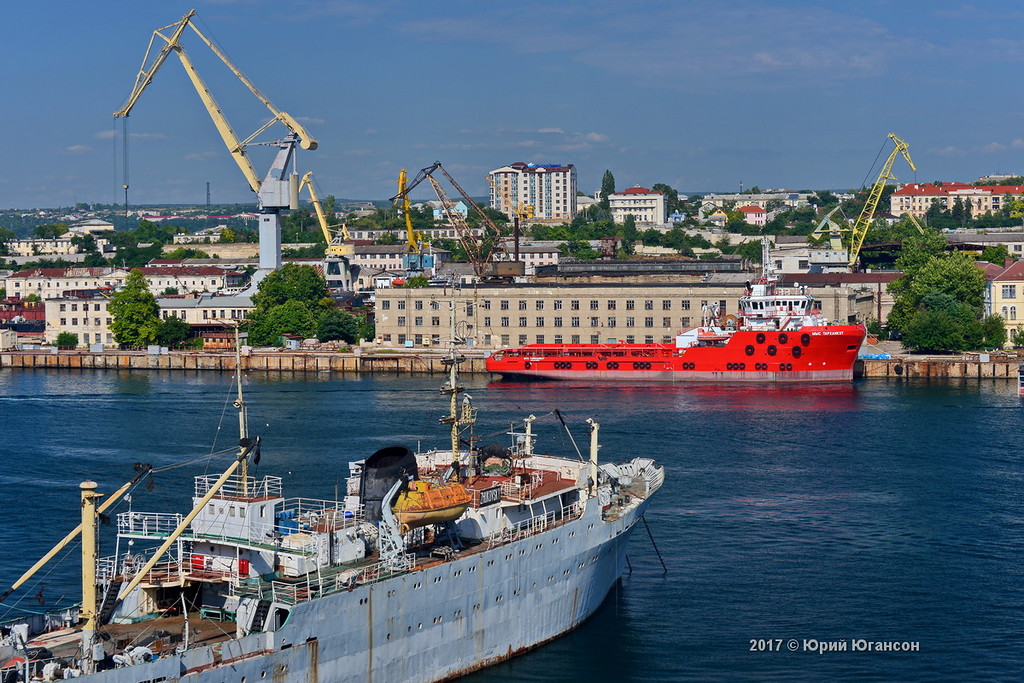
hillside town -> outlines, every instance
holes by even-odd
[[[881,200],[864,223],[868,239],[856,246],[846,236],[871,199],[867,190],[849,192],[751,188],[740,192],[682,196],[666,184],[632,185],[617,191],[610,170],[601,188],[588,195],[578,189],[575,165],[515,162],[492,170],[488,198],[450,197],[439,189],[438,200],[410,202],[407,194],[390,202],[339,203],[327,197],[333,234],[318,203],[289,213],[280,263],[311,267],[324,279],[334,307],[360,317],[365,336],[345,341],[380,348],[427,348],[442,343],[449,321],[439,312],[439,286],[472,303],[466,329],[469,343],[480,350],[543,343],[665,342],[687,329],[707,322],[710,304],[721,318],[734,313],[751,279],[766,266],[786,284],[805,288],[822,302],[824,316],[835,322],[869,324],[875,334],[901,336],[888,322],[896,300],[890,284],[900,279],[901,236],[939,235],[943,251],[970,255],[984,276],[982,317],[998,316],[1004,334],[989,346],[1013,345],[1018,337],[1018,293],[1024,298],[1024,229],[1021,225],[1024,186],[1011,176],[990,176],[974,182],[889,183],[879,178]],[[57,344],[97,351],[134,345],[118,336],[109,306],[134,272],[141,275],[163,321],[174,317],[186,325],[171,344],[209,346],[235,325],[253,315],[261,262],[251,211],[215,214],[196,207],[158,212],[135,209],[126,217],[109,208],[18,212],[20,234],[0,224],[0,323],[7,348]],[[316,334],[313,328],[298,326],[273,337],[278,345]],[[761,241],[770,243],[769,262],[762,265]],[[344,243],[343,256],[332,255],[330,244]]]

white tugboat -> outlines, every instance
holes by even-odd
[[[221,476],[196,476],[193,509],[185,514],[129,511],[117,515],[117,554],[95,559],[95,520],[149,470],[103,500],[92,482],[82,483],[83,601],[80,614],[69,615],[70,625],[50,630],[41,621],[23,620],[0,625],[0,681],[55,680],[74,675],[105,683],[152,681],[443,681],[502,661],[553,639],[579,625],[597,609],[624,570],[627,540],[664,478],[664,469],[649,458],[636,457],[620,464],[599,463],[599,425],[590,419],[589,461],[535,453],[534,415],[512,430],[510,448],[477,448],[472,433],[476,412],[458,382],[459,357],[452,304],[453,328],[448,379],[441,391],[449,397],[450,445],[416,454],[401,445],[385,448],[351,465],[344,500],[285,498],[280,477],[250,478],[247,467],[260,459],[261,440],[246,433],[246,406],[238,372],[239,451]],[[3,597],[22,585],[42,561],[22,577]]]

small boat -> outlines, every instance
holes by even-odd
[[[409,482],[407,490],[399,493],[392,507],[393,511],[405,534],[412,529],[428,525],[454,521],[463,515],[472,501],[472,496],[460,482],[448,482],[437,484],[422,480]]]

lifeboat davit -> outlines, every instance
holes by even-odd
[[[472,501],[472,497],[462,484],[455,482],[436,484],[421,480],[409,481],[408,489],[398,494],[396,501],[392,507],[394,513],[403,531],[431,524],[453,521],[461,517]]]

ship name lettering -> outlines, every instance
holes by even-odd
[[[499,502],[501,497],[501,490],[499,485],[491,488],[480,490],[480,507],[482,507],[495,504]]]

